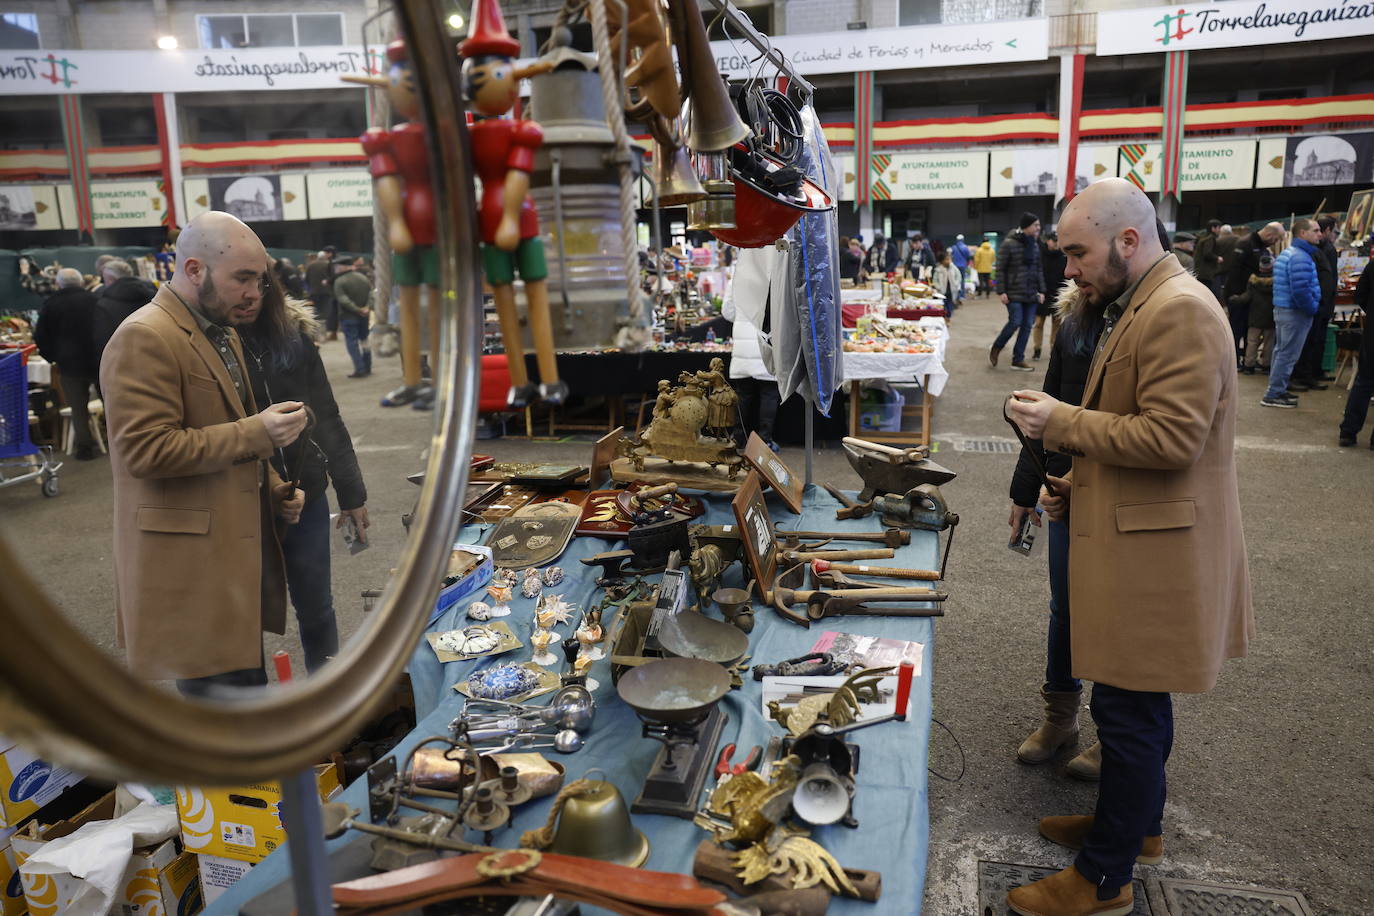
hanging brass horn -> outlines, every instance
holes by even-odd
[[[751,132],[739,116],[730,98],[725,81],[717,69],[707,36],[705,26],[696,2],[685,0],[671,0],[669,5],[674,40],[689,92],[690,125],[686,144],[696,152],[712,152],[726,150],[750,136]]]
[[[655,168],[655,178],[660,206],[679,206],[705,200],[707,193],[692,167],[687,150],[681,146],[673,148],[656,141],[654,154]]]

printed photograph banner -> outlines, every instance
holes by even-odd
[[[30,231],[62,229],[61,215],[55,185],[0,185],[0,229]]]
[[[1338,184],[1363,184],[1374,180],[1374,132],[1286,137],[1283,172],[1283,187],[1319,186]]]
[[[1075,193],[1081,191],[1090,184],[1105,178],[1117,177],[1118,147],[1109,145],[1079,145],[1075,174]]]
[[[371,217],[373,210],[373,181],[367,169],[311,172],[305,176],[310,219],[350,217]]]
[[[1180,174],[1180,187],[1182,191],[1249,189],[1253,187],[1257,143],[1251,140],[1196,143],[1183,144]],[[1162,145],[1157,143],[1123,145],[1119,149],[1119,176],[1131,181],[1148,193],[1157,193],[1160,189]]]
[[[1097,56],[1318,41],[1374,34],[1374,4],[1363,0],[1233,0],[1225,3],[1165,6],[1097,13]]]
[[[234,49],[187,49],[167,51],[0,50],[0,94],[41,95],[80,93],[137,93],[350,88],[339,79],[344,74],[368,74],[368,58],[362,47],[335,46]],[[383,66],[383,48],[372,47],[372,72]]]
[[[953,66],[1043,60],[1049,57],[1049,24],[1046,18],[961,24],[935,25],[776,36],[770,39],[773,47],[787,58],[801,75]],[[757,53],[744,42],[723,40],[710,43],[719,70],[733,79],[743,79],[758,71]]]
[[[988,191],[988,197],[1032,196],[1055,195],[1058,189],[1058,147],[1036,147],[1032,148],[993,150],[990,154],[990,165]]]
[[[873,158],[872,195],[875,200],[912,200],[962,198],[983,198],[988,196],[988,152],[947,152],[875,154]]]
[[[210,209],[227,212],[246,223],[282,220],[281,181],[280,176],[275,174],[241,176],[213,177],[208,179]]]

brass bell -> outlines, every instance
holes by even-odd
[[[654,159],[655,176],[660,206],[678,206],[704,200],[707,194],[691,165],[687,150],[683,146],[673,149],[656,142]]]
[[[590,858],[631,867],[640,867],[647,861],[651,847],[646,836],[631,823],[629,810],[619,790],[609,782],[595,780],[589,793],[569,797],[564,804],[550,851],[555,853]]]

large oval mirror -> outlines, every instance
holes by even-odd
[[[203,81],[168,82],[156,95],[134,80],[118,94],[28,98],[102,134],[101,146],[132,145],[144,132],[181,150],[177,251],[162,253],[142,235],[117,233],[119,201],[141,200],[137,181],[90,179],[94,243],[84,254],[36,249],[39,269],[66,256],[78,274],[94,272],[82,259],[102,248],[122,258],[99,279],[104,293],[147,288],[139,259],[152,263],[159,314],[118,319],[98,358],[100,388],[88,387],[87,414],[102,411],[108,436],[85,436],[79,410],[57,413],[52,460],[33,486],[0,493],[0,732],[88,773],[202,784],[235,784],[298,772],[344,744],[389,693],[428,620],[456,533],[474,431],[482,319],[471,160],[449,11],[432,0],[400,0],[366,21],[352,14],[221,15],[220,5],[196,19],[200,47],[141,52],[159,71],[180,66]],[[434,232],[397,233],[388,215],[416,219],[414,186],[429,183]],[[281,50],[278,71],[269,54],[243,52],[258,65],[226,71],[205,50],[249,47]],[[58,364],[54,404],[77,400],[79,375]],[[273,86],[270,126],[238,93]],[[290,75],[306,72],[338,82],[338,88],[289,89]],[[383,130],[374,144],[338,153],[367,126]],[[257,419],[258,412],[299,400],[311,409]],[[207,677],[254,669],[258,644],[266,678]],[[266,502],[259,493],[280,480],[292,496]],[[183,422],[158,417],[168,400],[184,404]],[[282,652],[295,679],[278,679],[273,662]],[[366,549],[344,542],[348,526],[360,526]],[[348,85],[339,76],[372,77],[376,85]],[[397,33],[406,35],[405,52],[387,47]],[[277,510],[298,519],[292,526],[267,514]],[[413,256],[392,259],[409,242]]]

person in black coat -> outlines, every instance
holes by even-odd
[[[92,345],[91,327],[96,304],[96,296],[84,288],[84,279],[78,270],[63,267],[57,274],[57,290],[42,305],[34,332],[34,339],[42,356],[58,367],[60,384],[64,399],[70,407],[76,459],[86,461],[98,457],[99,452],[94,442],[88,409],[91,385],[98,379],[99,361]]]
[[[338,527],[352,520],[363,543],[369,523],[366,505],[367,494],[350,436],[341,417],[316,344],[320,326],[306,303],[287,299],[278,280],[270,271],[259,312],[252,324],[239,327],[255,399],[264,404],[288,399],[303,402],[314,414],[314,424],[289,447],[276,450],[271,462],[284,481],[298,481],[307,498],[298,523],[285,531],[281,538],[289,595],[297,617],[307,672],[315,671],[338,651],[338,635],[331,591],[328,484],[332,482],[339,508]]]
[[[1056,233],[1052,229],[1041,234],[1041,263],[1045,281],[1044,288],[1047,294],[1037,306],[1035,323],[1032,332],[1033,360],[1040,360],[1042,353],[1044,327],[1047,317],[1051,325],[1050,348],[1053,349],[1059,331],[1060,317],[1055,307],[1057,294],[1064,282],[1067,259],[1059,247]]]
[[[1339,430],[1338,444],[1342,447],[1350,447],[1357,444],[1358,437],[1366,422],[1371,398],[1374,394],[1374,329],[1366,325],[1361,334],[1357,371],[1350,390]],[[1374,273],[1367,266],[1360,276],[1355,293],[1356,303],[1368,314],[1374,311]],[[1370,448],[1374,451],[1374,435],[1371,435]]]
[[[116,258],[105,263],[100,270],[104,285],[100,288],[92,323],[92,339],[98,365],[105,348],[115,331],[123,321],[152,300],[157,291],[152,283],[134,275],[132,266],[126,261]]]
[[[1068,565],[1069,537],[1067,524],[1050,520],[1047,528],[1048,564],[1051,595],[1045,680],[1042,690],[1047,720],[1018,748],[1018,760],[1032,764],[1046,762],[1061,747],[1078,737],[1077,713],[1081,697],[1081,682],[1072,676]],[[1075,406],[1081,403],[1096,344],[1103,327],[1102,309],[1092,306],[1071,282],[1058,291],[1058,310],[1063,322],[1052,348],[1043,391],[1063,402]],[[1031,452],[1041,459],[1049,476],[1064,477],[1071,468],[1072,458],[1061,453],[1045,450],[1040,440],[1030,440],[1020,455],[1009,487],[1012,504],[1009,522],[1014,536],[1028,512],[1035,526],[1042,525],[1036,508],[1042,487]],[[1100,747],[1094,745],[1068,763],[1069,774],[1094,780],[1100,768]]]

